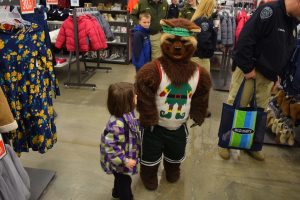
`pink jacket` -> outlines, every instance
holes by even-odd
[[[236,18],[237,23],[236,34],[236,42],[238,41],[239,35],[243,27],[247,21],[250,17],[251,16],[248,16],[245,10],[241,10],[238,14]]]
[[[78,32],[79,48],[81,52],[91,51],[95,51],[107,48],[106,38],[104,33],[100,25],[96,19],[93,16],[89,15],[83,15],[78,17],[77,16],[78,28]],[[56,41],[55,47],[60,49],[65,44],[68,51],[75,51],[74,32],[74,28],[73,17],[69,16],[64,22],[61,27]]]

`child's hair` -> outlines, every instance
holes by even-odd
[[[139,15],[139,20],[141,20],[143,18],[150,19],[151,17],[151,15],[147,12],[141,12]]]
[[[134,90],[134,86],[132,83],[124,82],[119,82],[117,83],[111,84],[108,89],[107,107],[111,115],[113,115],[117,117],[122,117],[123,115],[124,114],[134,110],[135,105],[134,101],[134,97],[135,93]]]

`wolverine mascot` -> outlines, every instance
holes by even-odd
[[[197,41],[193,35],[201,31],[199,27],[189,20],[180,18],[178,19],[161,20],[163,33],[161,37],[161,43],[162,55],[161,57],[146,64],[137,72],[135,86],[138,97],[137,108],[140,114],[140,122],[143,127],[142,138],[141,164],[140,177],[145,187],[150,190],[155,190],[158,186],[158,178],[157,174],[160,163],[163,160],[164,167],[167,181],[173,183],[179,179],[180,175],[180,165],[185,157],[185,150],[188,134],[186,123],[189,117],[199,126],[203,123],[206,115],[208,105],[209,93],[211,86],[211,81],[208,73],[205,69],[190,60],[197,48]]]

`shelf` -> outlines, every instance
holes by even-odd
[[[111,25],[117,25],[121,26],[122,25],[127,26],[127,22],[125,21],[109,21],[107,22]]]
[[[127,46],[127,43],[123,43],[119,42],[121,43],[117,42],[107,42],[107,44],[113,45],[126,46]]]
[[[127,10],[99,10],[101,14],[102,13],[108,13],[115,14],[113,13],[118,14],[127,14]]]
[[[104,59],[100,59],[100,63],[104,63],[119,64],[128,64],[128,62],[126,60],[122,59],[108,60],[109,59],[102,60]],[[82,59],[79,61],[90,63],[88,62],[95,63],[97,62],[97,58],[93,59]]]
[[[264,138],[264,144],[273,145],[283,146],[290,147],[300,147],[299,141],[298,140],[297,135],[296,133],[295,142],[293,146],[291,146],[286,143],[283,144],[277,143],[275,137],[276,139],[276,135],[273,133],[272,132],[270,129],[266,129],[266,132]]]
[[[48,21],[47,19],[47,23],[53,25],[62,25],[64,21]]]
[[[113,34],[119,34],[123,35],[126,34],[127,35],[129,33],[125,32],[127,33],[119,32],[113,32]]]
[[[68,65],[69,64],[68,60],[69,62],[69,55],[56,55],[57,58],[66,58],[66,61],[62,63],[58,64],[53,67],[57,68],[61,68]],[[75,62],[76,62],[76,58],[74,55],[71,60],[71,64]],[[79,58],[83,57],[81,55],[80,54]]]

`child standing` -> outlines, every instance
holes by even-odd
[[[107,174],[113,174],[115,178],[114,181],[114,186],[112,192],[112,196],[121,200],[132,200],[133,196],[131,188],[131,183],[132,181],[130,175],[133,175],[137,173],[137,166],[140,147],[139,124],[134,114],[134,109],[137,101],[137,97],[134,92],[134,88],[133,84],[125,82],[119,82],[121,83],[116,83],[109,86],[108,93],[107,106],[111,116],[101,137],[100,151],[101,155],[101,166]]]
[[[151,17],[149,13],[141,13],[139,16],[139,24],[134,26],[132,33],[133,37],[132,42],[132,62],[135,67],[137,72],[145,63],[151,61],[151,48],[150,35],[149,37],[150,31],[149,29],[150,25]]]

